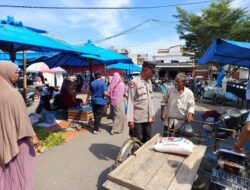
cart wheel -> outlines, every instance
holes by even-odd
[[[220,96],[218,97],[216,97],[215,100],[216,105],[218,105],[223,106],[225,103],[225,98]]]
[[[125,142],[122,146],[119,152],[116,160],[115,163],[114,167],[117,167],[118,166],[122,163],[130,156],[134,154],[142,145],[141,141],[140,141],[136,138],[131,138]]]

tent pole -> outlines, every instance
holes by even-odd
[[[57,85],[57,76],[55,71],[54,76],[54,87],[58,86]]]
[[[91,78],[93,75],[92,61],[92,59],[89,59],[90,73]]]
[[[106,68],[106,64],[105,62],[104,66],[105,78],[107,78],[107,72]]]
[[[26,68],[26,52],[24,49],[23,54],[23,96],[26,104],[26,95],[27,83]]]

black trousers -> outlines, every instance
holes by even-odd
[[[93,111],[94,117],[94,130],[97,131],[98,131],[100,126],[101,120],[105,106],[106,105],[92,104]]]
[[[173,125],[170,127],[166,125],[164,125],[164,128],[163,137],[173,137],[171,136],[178,137],[179,135],[179,131],[178,130],[174,131],[174,125]]]
[[[142,143],[144,143],[151,139],[152,133],[152,126],[150,122],[146,122],[144,123],[137,123],[133,124],[136,126],[132,129],[130,127],[129,131],[129,135],[132,137],[135,137],[139,139]]]
[[[36,109],[36,113],[39,114],[43,111],[44,108],[46,111],[50,111],[51,110],[50,103],[50,97],[46,95],[47,96],[42,96],[40,97],[40,101],[38,107]]]

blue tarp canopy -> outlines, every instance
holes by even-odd
[[[209,62],[213,62],[222,64],[223,65],[229,64],[232,65],[246,67],[250,67],[250,43],[246,42],[241,42],[229,40],[222,39],[220,38],[216,38],[212,43],[203,56],[198,60],[199,64],[205,64]]]
[[[115,63],[117,64],[113,64],[106,66],[106,69],[118,69],[122,71],[126,71],[124,72],[128,71],[130,73],[137,72],[141,72],[142,68],[142,67],[139,66],[134,64],[122,63]]]
[[[37,62],[44,62],[51,68],[61,66],[75,66],[80,67],[89,66],[91,62],[92,65],[113,64],[120,62],[127,63],[132,63],[132,60],[128,57],[108,49],[103,48],[96,46],[89,40],[84,46],[76,46],[78,50],[78,51],[82,52],[81,54],[75,53],[62,52],[51,56],[46,56],[33,60],[29,61],[32,63]]]
[[[54,54],[52,53],[36,52],[26,52],[26,58],[27,60],[32,59],[36,59],[42,56],[48,56]],[[0,60],[10,60],[10,55],[8,53],[0,52]],[[16,60],[21,61],[23,60],[23,53],[19,52],[17,53],[16,54]]]
[[[16,52],[25,50],[29,50],[43,52],[52,52],[50,51],[59,52],[65,51],[68,52],[79,52],[78,48],[74,46],[63,41],[59,40],[56,39],[27,28],[21,25],[15,25],[14,21],[12,24],[6,23],[6,24],[2,21],[1,20],[0,27],[0,48],[3,52],[7,52],[10,54],[11,60],[15,60],[16,58]]]
[[[88,40],[86,44],[83,46],[79,46],[79,50],[86,54],[86,53],[91,55],[87,57],[90,58],[92,58],[103,62],[110,63],[113,61],[119,60],[119,62],[128,63],[132,63],[131,59],[126,56],[119,53],[115,52],[111,50],[96,46],[89,40]],[[82,55],[85,56],[87,55]]]
[[[0,20],[0,24],[7,24],[20,27],[24,27],[35,32],[40,33],[47,33],[47,31],[43,30],[30,27],[26,26],[25,27],[21,21],[15,21],[13,16],[7,16],[7,20]]]

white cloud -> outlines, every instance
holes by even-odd
[[[68,10],[34,9],[1,9],[1,15],[9,15],[10,11],[16,20],[22,20],[25,25],[41,28],[54,31],[60,31],[63,27],[67,27],[67,30],[92,28],[100,34],[99,38],[107,37],[123,30],[122,19],[127,18],[127,11],[121,10]],[[132,1],[133,0],[101,0],[103,1],[95,0],[90,1],[74,0],[61,0],[56,3],[47,0],[42,3],[37,2],[32,4],[29,2],[22,2],[26,5],[47,6],[58,6],[65,7],[63,6],[82,7],[86,6],[93,7],[113,7],[130,6]],[[62,28],[59,28],[53,28],[53,26],[58,26]]]
[[[130,16],[127,10],[59,10],[37,9],[6,9],[1,10],[2,19],[10,13],[13,15],[16,20],[21,20],[25,25],[50,31],[52,35],[56,35],[65,40],[69,39],[75,42],[69,41],[67,42],[78,44],[89,38],[93,40],[100,39],[111,36],[131,27],[132,23],[138,18],[133,18],[130,22],[126,22]],[[142,42],[138,39],[132,41],[129,35],[124,35],[96,44],[104,47],[114,46],[117,48],[127,48],[137,53],[155,53],[160,48],[166,48],[170,46],[180,44],[178,36],[173,37],[165,34],[164,38],[158,34],[158,38],[150,40],[149,38],[145,36],[146,41]],[[133,0],[93,0],[89,1],[77,0],[59,0],[55,1],[45,0],[42,2],[36,2],[26,1],[22,3],[25,5],[48,6],[75,6],[82,7],[86,6],[99,7],[103,6],[110,7],[133,6]],[[91,32],[95,31],[95,35],[91,33],[85,32],[88,36],[77,36],[76,33],[81,33],[81,31],[91,30]],[[16,4],[20,4],[18,0],[16,0]],[[76,35],[70,39],[70,35]]]
[[[139,42],[136,44],[127,45],[127,49],[135,53],[146,53],[153,54],[157,53],[157,50],[163,48],[169,48],[169,47],[181,44],[182,44],[183,46],[184,42],[183,40],[179,40],[178,36],[173,36],[170,41],[168,37],[160,38],[159,38],[149,41],[139,43],[141,42]]]
[[[92,23],[86,27],[91,27],[97,30],[101,37],[106,37],[115,33],[116,32],[121,31],[122,27],[121,22],[118,22],[123,18],[127,16],[127,15],[126,11],[120,10],[74,10],[76,11],[71,11],[69,15],[65,18],[69,24],[69,27],[74,28],[79,28],[84,27],[84,23],[86,23],[85,21],[89,21],[88,23]],[[71,1],[63,0],[64,6],[79,6],[108,7],[115,7],[128,6],[132,3],[131,2],[130,0],[108,1],[110,0],[98,1],[88,1],[91,3],[87,5],[78,0]]]
[[[234,0],[233,2],[232,0],[231,7],[234,8],[245,8],[250,2],[249,0]]]

